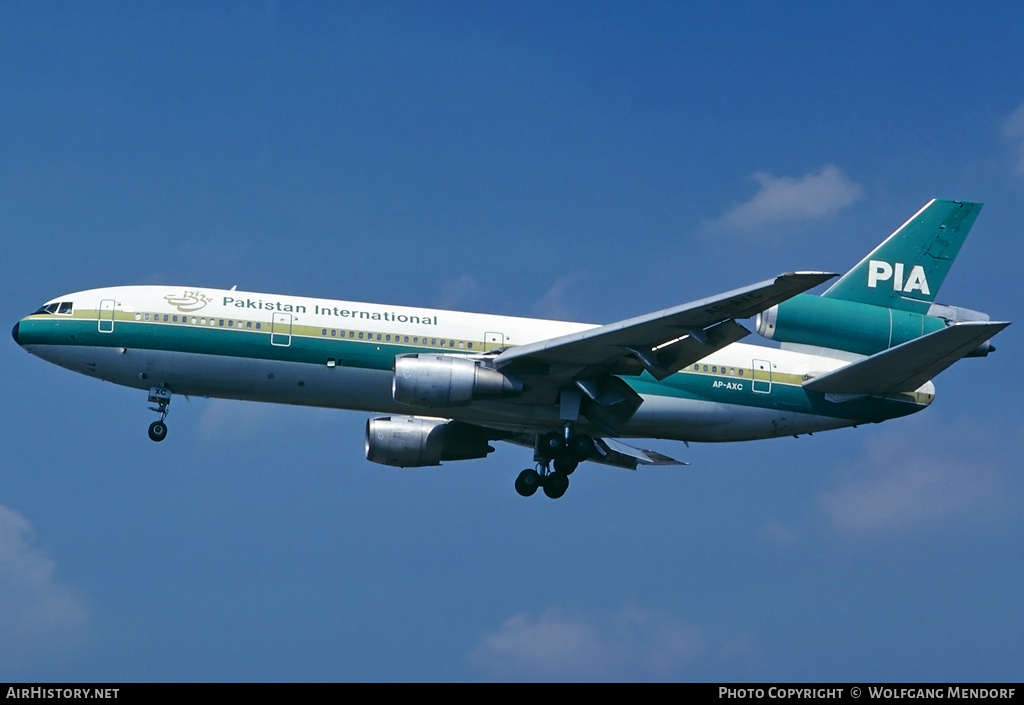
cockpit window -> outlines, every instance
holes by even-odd
[[[69,301],[63,302],[55,302],[47,304],[35,311],[33,315],[44,314],[73,315],[73,302]]]

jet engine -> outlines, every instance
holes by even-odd
[[[455,421],[402,416],[376,418],[368,420],[366,430],[366,458],[372,462],[399,467],[438,466],[441,461],[483,458],[494,450],[479,428]]]
[[[937,316],[833,298],[823,298],[811,295],[798,295],[759,314],[756,321],[758,333],[766,338],[783,342],[810,345],[846,351],[866,355],[871,355],[941,329],[947,325],[947,320]]]
[[[523,392],[522,381],[507,376],[495,369],[485,366],[483,362],[463,356],[432,354],[412,354],[396,356],[393,384],[393,398],[400,403],[429,407],[442,407],[468,405],[475,399],[513,397]]]

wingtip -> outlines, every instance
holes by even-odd
[[[823,281],[839,276],[839,273],[816,271],[797,271],[780,275],[786,277],[811,278],[819,278]]]
[[[811,271],[797,271],[783,274],[778,276],[777,280],[786,280],[799,287],[802,291],[806,291],[840,275],[838,273]]]

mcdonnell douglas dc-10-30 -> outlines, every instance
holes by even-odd
[[[366,423],[365,456],[375,463],[404,467],[438,466],[443,461],[484,458],[498,439],[533,448],[535,467],[520,472],[514,486],[525,497],[541,488],[550,498],[562,497],[579,462],[588,461],[626,467],[684,464],[660,453],[627,445],[620,438],[657,438],[696,442],[738,441],[804,434],[888,420],[921,411],[934,399],[933,377],[964,356],[986,356],[993,348],[988,341],[1010,323],[990,321],[986,314],[933,302],[982,204],[933,199],[820,296],[804,293],[837,275],[815,272],[791,273],[694,302],[605,325],[597,325],[190,287],[132,286],[93,289],[56,297],[14,325],[13,339],[33,355],[74,371],[145,391],[159,417],[148,429],[152,441],[165,439],[168,405],[176,394],[358,410],[380,414]],[[738,343],[751,332],[737,321],[754,317],[757,332],[782,347]]]

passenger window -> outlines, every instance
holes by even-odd
[[[141,319],[141,314],[136,312],[134,317],[136,321],[142,320]]]

